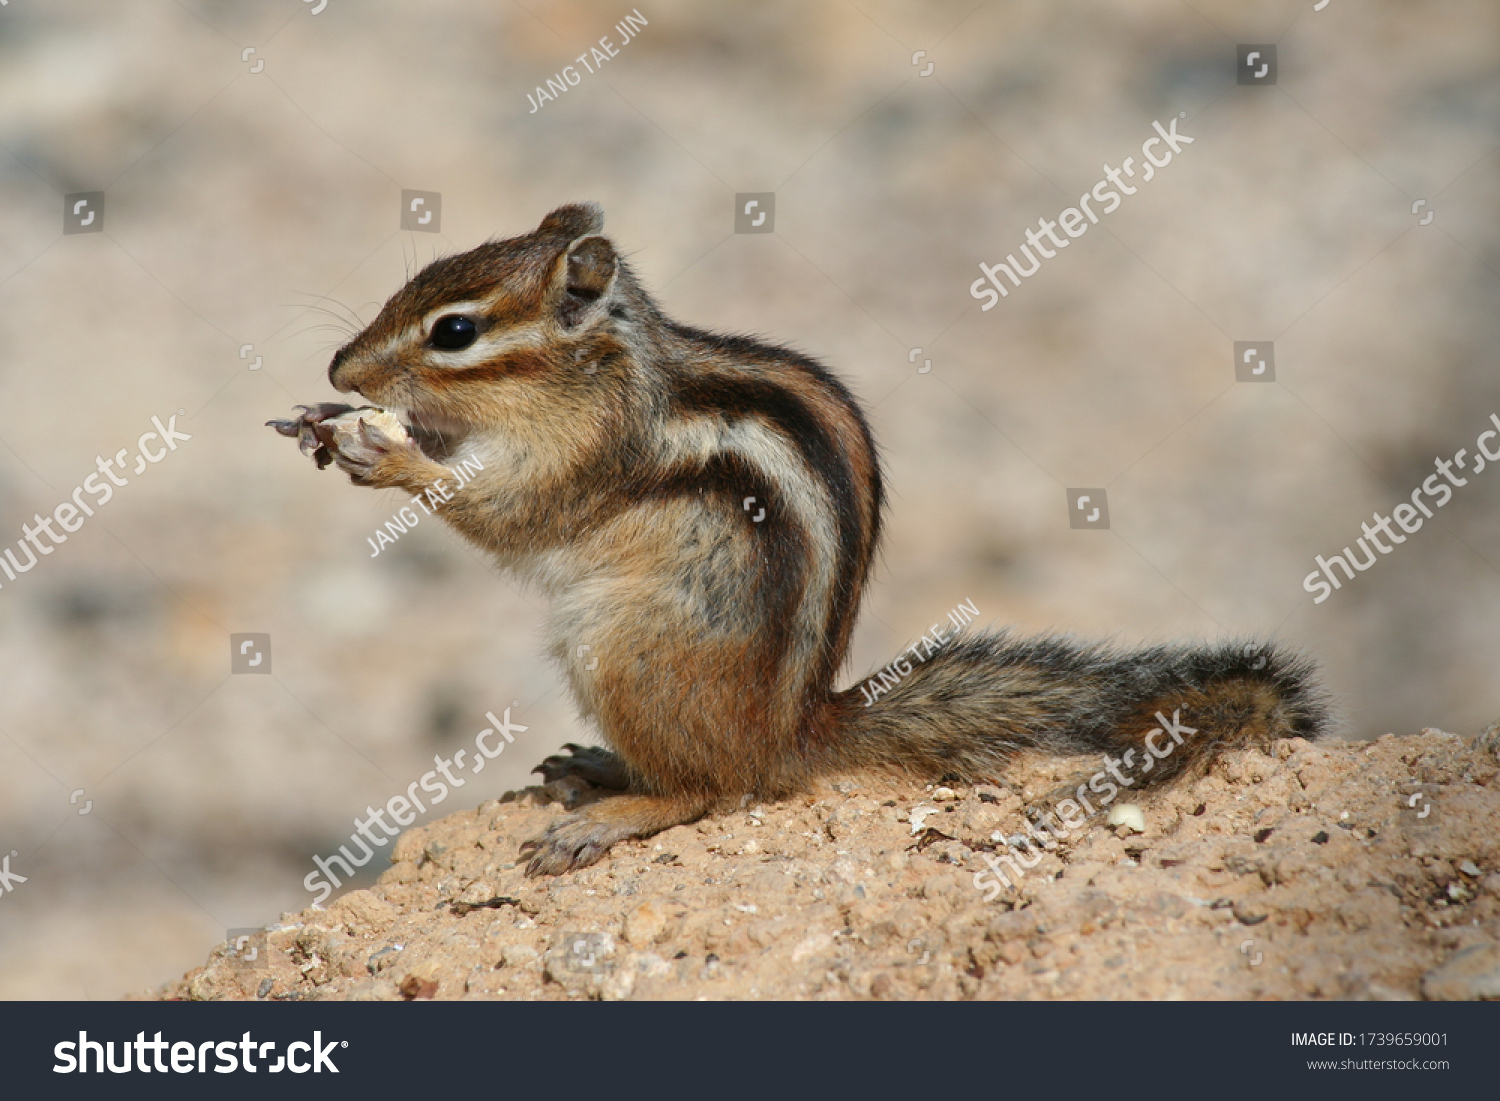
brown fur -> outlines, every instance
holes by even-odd
[[[440,513],[457,532],[551,594],[553,647],[581,709],[611,748],[549,758],[539,769],[549,780],[570,773],[630,792],[592,804],[529,845],[531,873],[556,873],[597,860],[617,840],[651,834],[752,794],[770,799],[798,791],[818,775],[871,767],[929,778],[994,779],[1020,748],[1065,753],[1124,751],[1175,708],[1206,731],[1184,752],[1162,763],[1157,779],[1202,766],[1220,746],[1321,731],[1325,711],[1308,662],[1266,647],[1158,647],[1125,655],[1060,639],[1014,640],[1004,635],[952,641],[869,708],[856,690],[835,690],[880,535],[883,489],[874,439],[856,402],[837,379],[808,357],[762,341],[708,333],[666,319],[604,236],[597,206],[559,207],[535,231],[432,263],[392,297],[372,323],[334,356],[329,381],[405,416],[416,442],[389,439],[331,456],[359,484],[421,492],[465,457],[481,457],[483,468]],[[468,348],[442,349],[422,326],[450,312],[470,318],[478,337]]]

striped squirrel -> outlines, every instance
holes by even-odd
[[[879,460],[867,419],[846,387],[815,360],[770,342],[703,331],[667,318],[604,235],[602,209],[588,202],[554,209],[533,232],[434,261],[409,280],[331,361],[328,379],[338,392],[357,392],[380,410],[323,403],[273,425],[365,486],[421,492],[466,459],[478,470],[439,510],[452,528],[550,596],[549,640],[585,719],[594,722],[609,749],[569,746],[537,767],[548,782],[569,775],[621,793],[588,804],[524,845],[530,874],[555,874],[596,862],[618,841],[647,836],[756,797],[773,800],[805,789],[816,776],[877,769],[925,780],[997,781],[1016,752],[1131,754],[1162,711],[1199,731],[1152,772],[1152,782],[1205,768],[1220,748],[1322,733],[1329,713],[1311,661],[1271,645],[1158,646],[1127,652],[1057,637],[958,636],[867,707],[859,688],[835,689],[879,540],[884,501]]]

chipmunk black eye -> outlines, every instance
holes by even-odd
[[[444,350],[459,350],[467,347],[473,343],[479,332],[473,319],[460,315],[447,315],[437,320],[433,327],[430,339],[434,347]]]

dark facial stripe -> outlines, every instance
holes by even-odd
[[[434,369],[442,372],[445,381],[476,383],[487,383],[506,379],[542,377],[552,370],[552,362],[545,352],[537,350],[522,350],[502,353],[482,363],[467,368],[446,368],[439,366]]]

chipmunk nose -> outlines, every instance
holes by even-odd
[[[342,393],[349,392],[353,387],[340,383],[339,372],[350,352],[350,346],[346,345],[338,350],[331,360],[328,372],[330,384],[338,391]]]

